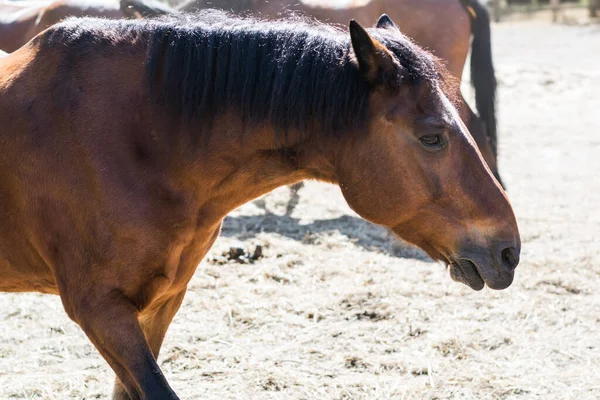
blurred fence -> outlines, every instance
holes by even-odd
[[[590,17],[597,17],[600,10],[600,0],[489,0],[488,4],[494,16],[495,21],[498,22],[505,16],[515,13],[534,12],[544,10],[551,10],[553,14],[553,19],[556,21],[558,13],[563,9],[572,8],[583,8],[587,7],[589,9]]]

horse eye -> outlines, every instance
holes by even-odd
[[[442,134],[437,134],[435,135],[426,135],[419,138],[420,141],[422,145],[431,150],[435,150],[443,148],[445,143],[444,142]]]

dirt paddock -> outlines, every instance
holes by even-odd
[[[159,362],[181,399],[600,399],[600,294],[596,293],[600,278],[600,25],[578,26],[554,25],[540,21],[519,21],[493,26],[493,44],[499,82],[500,168],[519,220],[523,243],[522,260],[514,283],[508,290],[475,292],[450,280],[442,265],[430,262],[420,251],[395,243],[384,230],[364,222],[347,208],[337,188],[310,182],[300,193],[299,204],[291,216],[284,215],[290,191],[281,189],[237,210],[226,220],[221,238],[197,271],[183,305],[166,338]],[[0,299],[0,399],[108,399],[114,375],[78,327],[67,318],[57,297],[33,294],[17,295],[1,294]],[[228,250],[240,246],[249,256]]]

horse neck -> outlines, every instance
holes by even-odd
[[[335,170],[333,163],[336,146],[335,139],[308,137],[301,141],[290,140],[290,144],[282,146],[273,129],[267,125],[251,129],[244,129],[240,119],[232,115],[225,115],[215,120],[213,129],[207,142],[199,147],[193,158],[195,165],[187,171],[202,171],[194,177],[198,183],[198,189],[207,194],[202,200],[204,206],[216,220],[222,218],[236,208],[281,186],[289,185],[305,179],[314,179],[336,184]]]
[[[340,39],[327,44],[329,50],[320,49],[320,55],[316,58],[305,45],[303,69],[290,60],[277,57],[275,62],[266,62],[262,57],[276,57],[277,51],[253,57],[251,45],[228,65],[223,74],[216,74],[208,62],[206,70],[197,69],[199,77],[214,76],[208,85],[203,80],[182,82],[181,63],[161,71],[149,69],[150,77],[157,73],[163,73],[161,88],[157,86],[157,96],[162,97],[173,107],[164,118],[174,120],[174,125],[166,122],[160,130],[167,136],[169,132],[177,131],[176,138],[181,138],[182,144],[173,154],[189,153],[194,141],[199,142],[183,170],[199,172],[196,177],[191,176],[190,180],[198,179],[198,191],[208,196],[201,202],[207,202],[220,211],[215,215],[223,216],[236,207],[278,187],[306,179],[318,179],[335,183],[334,155],[337,148],[336,139],[348,131],[361,129],[367,115],[365,106],[367,90],[348,56],[342,64],[339,57],[347,51],[347,44]],[[271,84],[262,83],[265,94],[247,86],[245,82],[256,78],[244,71],[257,69],[262,65],[265,69],[262,75],[271,79]],[[329,82],[343,82],[344,91],[330,94],[337,100],[335,105],[323,98],[323,94],[335,89]],[[175,56],[176,48],[169,48],[168,52],[152,54],[152,59],[169,59],[171,63],[179,62]],[[278,76],[278,70],[303,74],[302,86],[288,78],[289,74]],[[325,40],[333,40],[323,34],[323,40],[306,41],[307,46],[325,46]],[[295,35],[295,31],[281,30],[268,35]],[[348,90],[356,90],[356,96],[348,99]],[[250,54],[249,65],[242,61],[245,54]],[[314,71],[326,73],[329,79],[324,79]],[[234,50],[237,41],[228,37]],[[348,101],[339,105],[343,95]],[[202,52],[209,47],[196,47]],[[225,51],[230,51],[227,46],[220,46]],[[197,90],[201,90],[202,96],[198,97]],[[213,35],[223,35],[221,30]],[[178,40],[188,40],[187,35]],[[338,69],[339,77],[332,69]],[[213,101],[213,107],[205,106]],[[307,120],[314,117],[322,120]]]

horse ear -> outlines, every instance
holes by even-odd
[[[351,20],[349,26],[352,46],[360,70],[371,84],[382,84],[384,81],[391,82],[396,80],[390,78],[399,76],[400,66],[391,52],[382,44],[370,36],[366,30],[359,24],[355,20]]]
[[[397,25],[395,24],[387,14],[382,14],[379,18],[376,24],[376,28],[384,29],[388,29],[393,28],[398,29]]]

